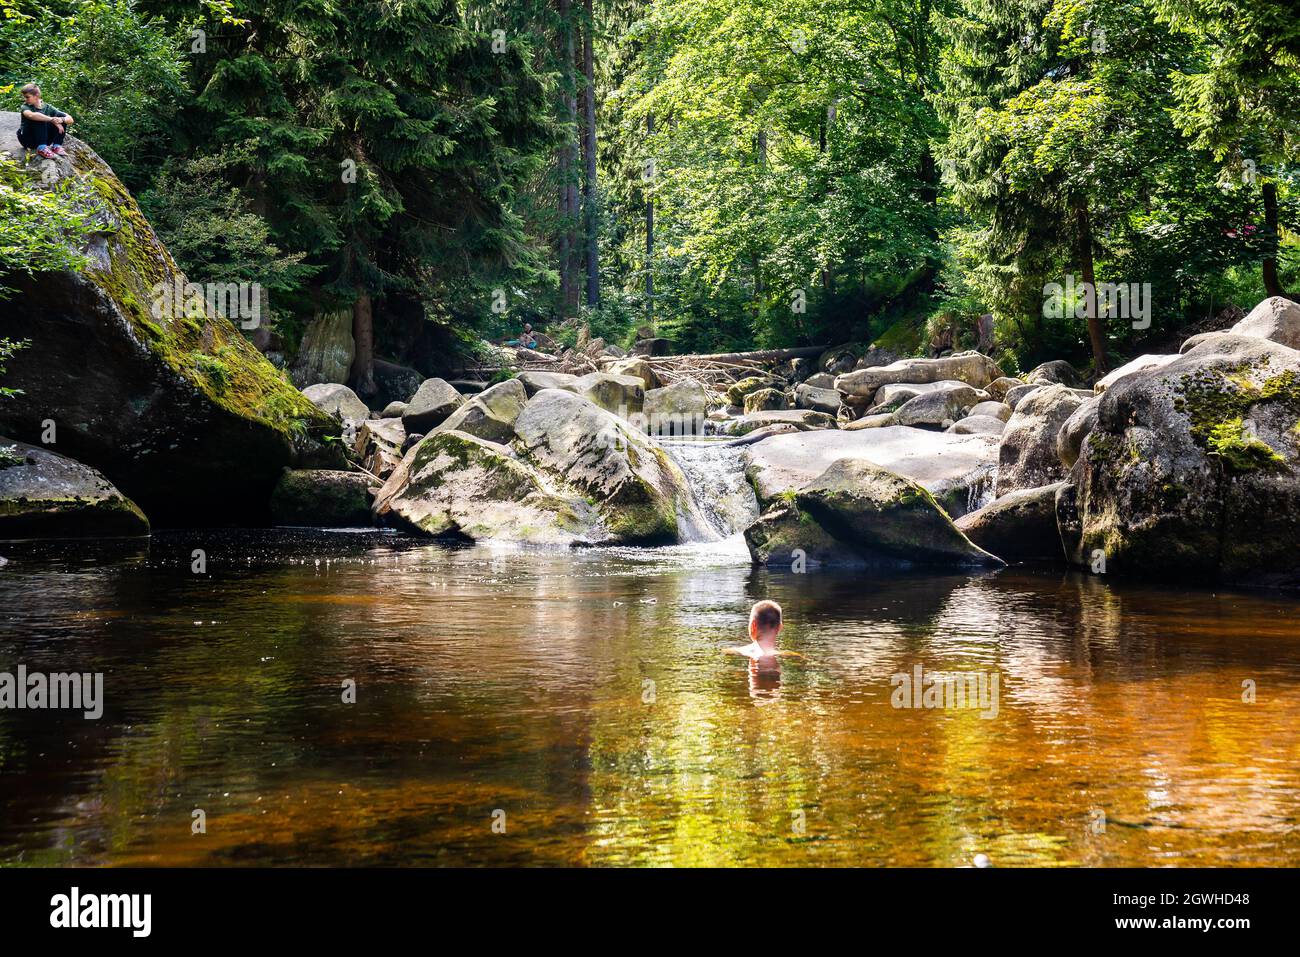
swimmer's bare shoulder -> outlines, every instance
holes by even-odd
[[[750,646],[735,646],[727,647],[722,649],[723,653],[755,659],[759,657],[791,657],[806,660],[806,656],[796,652],[784,650],[779,650],[775,651],[769,656],[760,656],[755,654],[752,645]]]

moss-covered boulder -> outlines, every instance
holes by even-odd
[[[923,485],[858,458],[837,460],[810,484],[777,502],[778,515],[768,514],[746,533],[753,559],[763,564],[796,544],[802,534],[807,536],[821,562],[837,564],[992,566],[1001,562],[968,540]],[[828,543],[832,539],[838,547],[833,550]]]
[[[149,533],[149,521],[135,504],[123,495],[97,470],[51,451],[0,437],[0,539],[58,537],[90,537],[143,536]]]
[[[589,498],[602,515],[613,538],[632,543],[659,543],[689,540],[707,526],[681,469],[659,448],[620,418],[578,395],[562,390],[541,390],[528,403],[514,424],[516,447],[524,459],[549,476]]]
[[[979,507],[990,489],[997,461],[998,438],[984,435],[960,435],[896,426],[886,426],[862,430],[831,429],[772,436],[745,448],[746,472],[762,504],[773,504],[779,496],[803,489],[841,458],[860,459],[905,477],[925,487],[951,516],[960,515]]]
[[[1300,459],[1300,352],[1262,338],[1231,334],[1204,343],[1167,365],[1123,378],[1108,389],[1098,403],[1096,424],[1084,441],[1068,484],[1057,496],[1057,513],[1069,560],[1088,568],[1104,564],[1106,573],[1256,585],[1300,585]]]
[[[23,393],[0,404],[0,432],[34,444],[54,425],[53,449],[99,470],[159,524],[265,521],[270,493],[285,466],[341,462],[340,453],[321,444],[339,428],[299,392],[221,312],[214,290],[190,286],[122,183],[89,147],[70,137],[66,160],[40,163],[44,176],[33,172],[32,189],[61,191],[95,223],[86,251],[90,264],[83,272],[8,276],[15,293],[3,305],[19,335],[32,341],[10,361],[4,384]],[[19,124],[15,113],[0,113],[0,149],[22,156],[12,132]]]
[[[271,501],[273,521],[278,525],[333,527],[357,527],[370,525],[373,493],[378,487],[376,480],[365,473],[339,470],[314,470],[286,470],[274,490]]]
[[[744,397],[743,406],[744,414],[752,414],[756,412],[782,410],[789,408],[785,393],[778,388],[763,388],[749,393]]]
[[[569,388],[606,411],[625,417],[641,413],[644,407],[645,391],[643,380],[636,376],[594,372],[579,377]]]
[[[726,397],[729,405],[743,408],[746,396],[761,389],[778,388],[782,385],[776,378],[769,376],[748,376],[733,383],[726,389]]]
[[[410,527],[429,535],[543,544],[599,543],[610,537],[596,509],[579,495],[548,483],[544,476],[503,446],[457,431],[442,431],[419,442],[376,496],[375,515],[379,522]]]
[[[869,562],[855,549],[849,548],[824,529],[808,512],[801,510],[791,497],[772,505],[744,530],[744,537],[754,563],[777,569],[799,572],[811,567],[829,566],[844,567],[865,567]]]

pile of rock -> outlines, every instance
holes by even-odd
[[[1003,438],[995,502],[957,522],[972,540],[1007,559],[1054,557],[1098,573],[1265,586],[1300,586],[1300,559],[1293,548],[1300,515],[1300,305],[1278,297],[1265,301],[1229,330],[1192,336],[1177,355],[1144,355],[1099,380],[1087,398],[1056,385],[1038,385],[1020,397]]]

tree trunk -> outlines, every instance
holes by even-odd
[[[353,390],[362,398],[373,396],[377,390],[374,378],[374,348],[372,300],[369,292],[361,291],[353,303],[353,320],[352,327],[354,342],[354,357],[350,375]]]
[[[598,235],[598,219],[596,205],[597,167],[597,148],[594,70],[594,21],[592,0],[585,0],[585,13],[583,55],[585,121],[584,142],[585,171],[584,182],[584,218],[586,253],[586,305],[594,308],[600,306]]]
[[[579,204],[575,171],[577,152],[574,140],[570,138],[564,147],[565,157],[561,188],[563,215],[561,223],[562,273],[563,285],[562,289],[563,311],[566,317],[576,315],[579,301],[579,291],[576,279],[575,263],[578,251],[576,247],[576,226]],[[571,15],[571,0],[560,0],[560,13],[564,35],[564,61],[565,105],[571,137],[579,136],[575,70],[576,58],[576,46]]]
[[[1266,234],[1265,239],[1268,244],[1268,254],[1262,261],[1262,276],[1267,295],[1271,297],[1277,296],[1290,298],[1284,290],[1278,277],[1276,256],[1279,238],[1279,220],[1276,183],[1267,180],[1262,183],[1262,188]]]
[[[645,246],[646,258],[645,271],[646,322],[653,334],[654,328],[654,281],[653,274],[654,228],[653,180],[658,170],[652,165],[652,173],[646,188],[646,201],[645,224],[646,233]],[[651,113],[647,118],[648,141],[652,141],[654,132],[654,117]]]
[[[684,359],[695,359],[728,363],[761,362],[779,362],[796,358],[814,358],[832,347],[828,345],[816,345],[789,348],[713,354],[692,354],[688,356],[648,357],[647,361],[652,364],[661,364],[672,365]]]
[[[1085,288],[1087,325],[1093,353],[1095,369],[1098,376],[1103,376],[1109,371],[1106,350],[1104,320],[1099,314],[1092,246],[1092,233],[1087,200],[1082,200],[1075,203],[1078,248],[1077,256]]]

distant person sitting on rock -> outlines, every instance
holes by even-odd
[[[62,145],[68,128],[75,122],[72,116],[42,101],[40,88],[33,82],[22,87],[23,104],[20,108],[21,124],[18,134],[19,141],[23,146],[35,150],[44,159],[52,159],[67,153]]]
[[[520,338],[509,340],[504,345],[515,347],[533,349],[537,349],[537,341],[533,334],[533,330],[530,323],[525,323]]]
[[[766,662],[774,664],[777,657],[803,657],[795,652],[777,650],[777,638],[783,627],[783,613],[779,604],[770,600],[762,600],[752,606],[749,621],[749,633],[752,640],[749,645],[725,648],[725,652],[750,658],[756,662]]]

